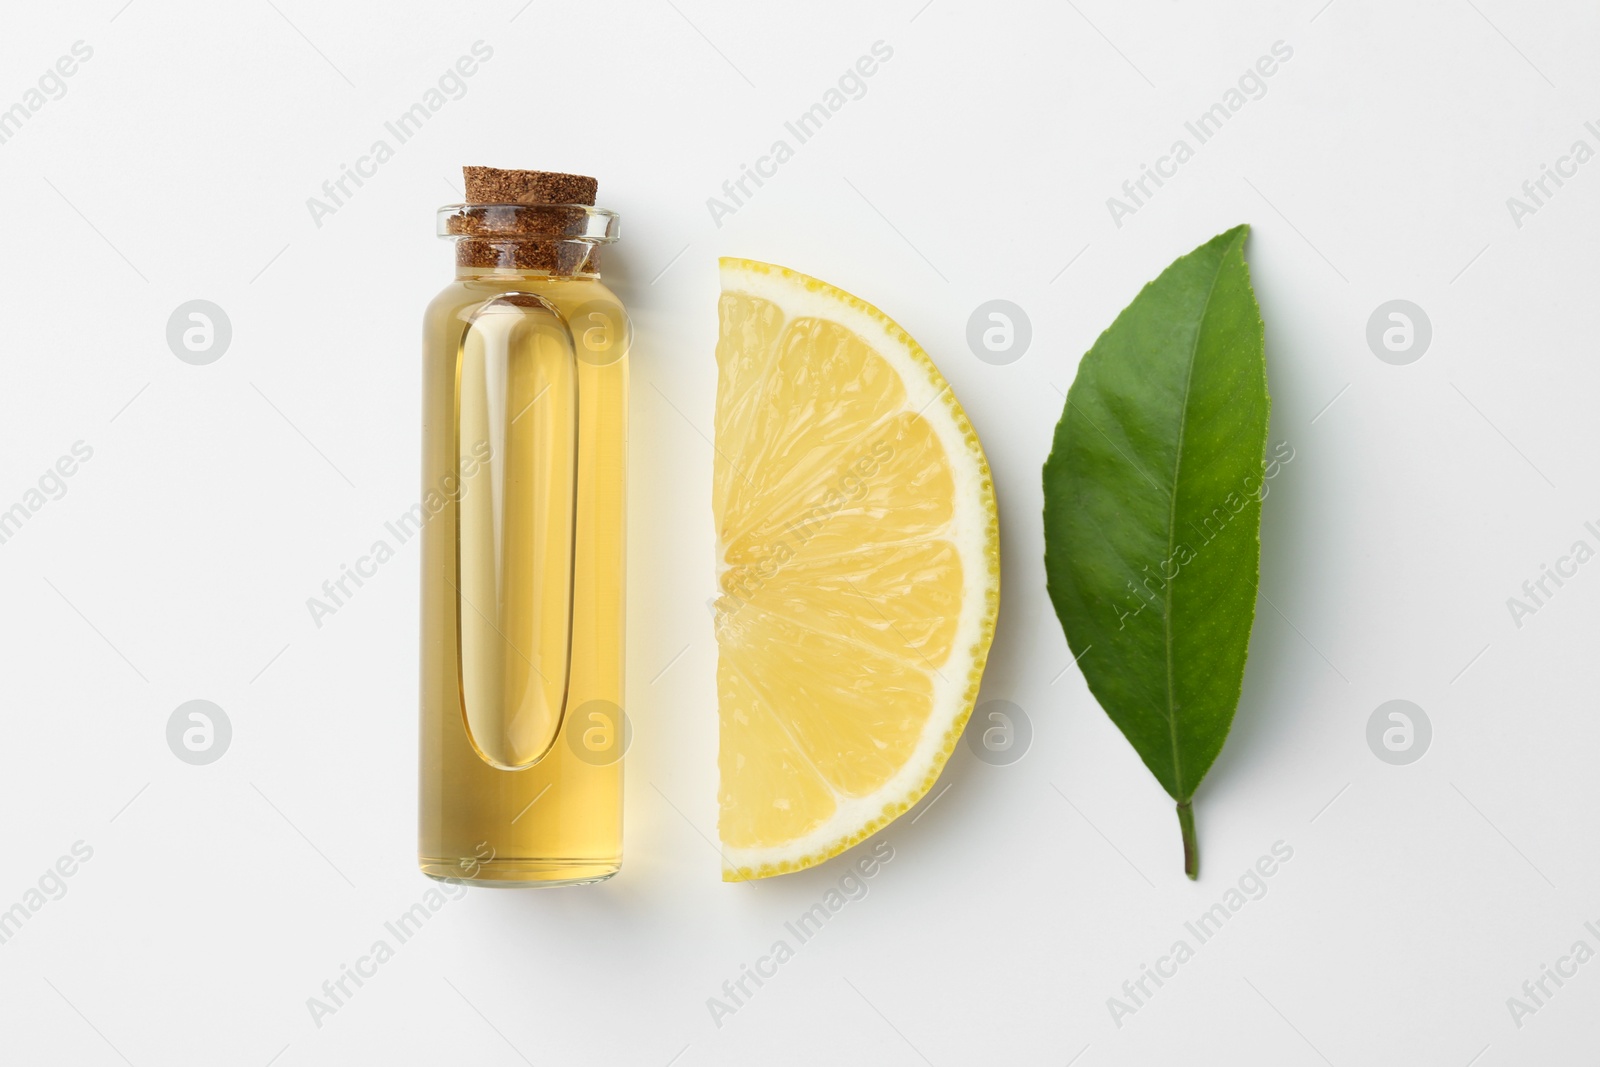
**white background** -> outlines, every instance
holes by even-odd
[[[1505,603],[1600,518],[1592,487],[1600,161],[1588,164],[1519,228],[1505,202],[1600,119],[1600,15],[1581,3],[1389,2],[744,4],[720,0],[561,4],[100,1],[11,7],[0,40],[0,108],[14,103],[79,39],[94,55],[0,152],[3,242],[0,509],[12,505],[79,439],[95,454],[0,552],[7,742],[0,749],[0,910],[15,904],[80,839],[94,854],[0,951],[0,1061],[91,1065],[437,1063],[812,1064],[1515,1064],[1572,1062],[1599,1037],[1600,963],[1588,963],[1519,1028],[1505,1002],[1600,920],[1594,644],[1600,563],[1588,565],[1518,629]],[[1019,764],[994,768],[959,749],[933,801],[882,832],[896,858],[733,1017],[716,1026],[706,1005],[845,872],[841,862],[760,885],[722,885],[717,854],[710,434],[718,254],[770,259],[831,281],[882,306],[933,353],[983,438],[1002,506],[1003,608],[983,695],[1025,708],[1035,737]],[[416,543],[318,629],[305,603],[417,499],[419,314],[452,270],[432,212],[458,197],[461,163],[593,173],[625,229],[606,272],[634,314],[626,867],[611,883],[573,891],[469,894],[448,906],[319,1028],[305,1003],[429,888],[415,869]],[[1079,356],[1144,283],[1176,256],[1241,220],[1267,331],[1273,437],[1296,450],[1265,503],[1262,594],[1242,701],[1228,745],[1197,797],[1204,877],[1185,881],[1172,805],[1085,690],[1043,589],[1039,471]],[[1117,228],[1105,203],[1281,39],[1294,57],[1147,205]],[[705,203],[881,39],[894,54],[849,104],[721,228]],[[480,39],[494,57],[335,214],[315,225],[305,204]],[[1135,1014],[1115,1023],[1107,1004],[1279,840],[1294,857]],[[231,749],[209,767],[180,763],[164,740],[172,709],[196,697],[219,703],[234,725]],[[233,321],[232,347],[209,367],[179,362],[164,339],[168,315],[194,297],[217,302]],[[964,341],[968,314],[993,297],[1027,309],[1033,345],[1006,367],[978,361]],[[1416,701],[1435,728],[1426,757],[1397,768],[1367,749],[1367,717],[1395,697]],[[1420,362],[1389,366],[1366,346],[1368,315],[1395,297],[1425,308],[1435,336]]]

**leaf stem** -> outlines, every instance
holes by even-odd
[[[1198,847],[1191,800],[1177,803],[1177,813],[1179,819],[1184,849],[1184,871],[1191,880],[1198,880],[1199,862]]]

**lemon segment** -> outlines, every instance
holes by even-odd
[[[825,283],[781,267],[740,259],[722,259],[713,495],[719,559],[715,628],[719,647],[720,818],[725,881],[760,878],[813,866],[859,842],[911,807],[934,783],[971,713],[994,629],[999,593],[998,520],[990,471],[975,433],[938,369],[908,334],[872,305]]]

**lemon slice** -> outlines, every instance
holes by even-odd
[[[719,537],[719,596],[715,602],[720,723],[720,829],[726,881],[760,878],[811,867],[861,841],[915,804],[937,779],[971,712],[994,630],[999,598],[998,519],[990,472],[976,434],[937,368],[912,338],[879,310],[847,292],[782,267],[726,257],[721,262],[714,507]]]

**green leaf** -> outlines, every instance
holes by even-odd
[[[1191,804],[1195,790],[1223,746],[1239,700],[1259,581],[1260,519],[1268,412],[1263,327],[1243,253],[1248,227],[1241,224],[1178,259],[1143,289],[1082,359],[1043,470],[1047,587],[1064,632],[1092,693],[1177,804],[1189,878],[1199,874]]]

